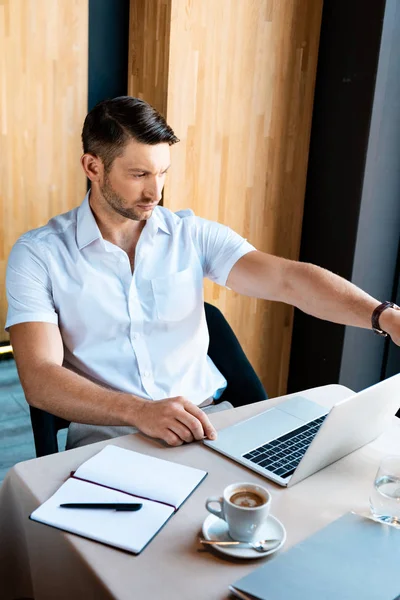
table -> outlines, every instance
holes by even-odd
[[[394,417],[387,431],[375,441],[331,465],[289,489],[282,488],[199,443],[171,449],[139,433],[18,464],[8,472],[0,491],[0,599],[33,598],[37,600],[92,600],[129,599],[220,600],[229,598],[228,585],[271,558],[244,561],[234,560],[212,551],[201,548],[198,539],[203,521],[208,514],[204,506],[206,497],[219,494],[227,484],[237,481],[260,482],[270,490],[272,497],[272,513],[282,521],[287,531],[287,540],[282,552],[348,511],[367,512],[369,493],[381,456],[391,453],[400,453],[400,420]],[[28,515],[55,491],[75,468],[102,448],[107,442],[206,470],[209,474],[200,486],[142,553],[136,556],[58,530],[29,520]],[[210,415],[212,422],[218,429],[254,415],[289,397],[291,395]],[[345,386],[331,385],[300,392],[303,396],[328,406],[352,394]]]

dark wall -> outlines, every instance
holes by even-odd
[[[382,378],[387,378],[400,372],[400,347],[390,342],[390,340],[386,340],[385,354],[384,357],[382,373]],[[397,263],[395,283],[395,288],[392,295],[397,305],[400,306],[400,242],[399,244],[398,259]],[[398,416],[400,416],[400,412],[399,410]],[[400,196],[399,198],[399,204],[400,202]]]
[[[400,62],[400,4],[395,0],[325,0],[323,13],[307,180],[300,260],[320,265],[352,281],[380,300],[392,299],[400,228],[400,138],[399,134]],[[356,390],[380,380],[386,342],[371,332],[324,322],[296,311],[295,316],[288,387],[289,392],[325,384],[340,382]]]
[[[101,100],[127,94],[128,45],[129,35],[129,0],[89,0],[89,74],[88,111]]]
[[[399,245],[400,223],[400,3],[396,0],[388,0],[386,5],[371,121],[360,211],[352,275],[352,281],[382,301],[395,299],[394,283]],[[345,333],[339,382],[356,389],[361,389],[380,380],[385,356],[385,341],[376,336],[371,336],[369,332],[347,327]]]

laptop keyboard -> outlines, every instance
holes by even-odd
[[[282,436],[262,445],[243,455],[243,457],[273,473],[283,478],[291,476],[311,443],[327,415],[324,415]]]

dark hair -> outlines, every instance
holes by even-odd
[[[102,159],[106,173],[110,170],[113,162],[116,157],[121,155],[126,144],[131,138],[141,143],[152,145],[163,143],[174,144],[179,141],[172,129],[166,122],[163,116],[144,100],[128,96],[121,96],[115,98],[102,101],[95,106],[87,115],[84,122],[82,133],[83,152],[92,154]]]

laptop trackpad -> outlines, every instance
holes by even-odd
[[[275,408],[272,408],[267,411],[247,420],[219,431],[217,442],[209,442],[206,444],[212,446],[214,445],[234,455],[240,455],[245,452],[257,447],[291,430],[301,426],[305,421]]]
[[[320,405],[301,396],[295,396],[279,404],[276,408],[299,418],[306,422],[311,421],[323,415],[328,414],[329,410],[325,407]]]

